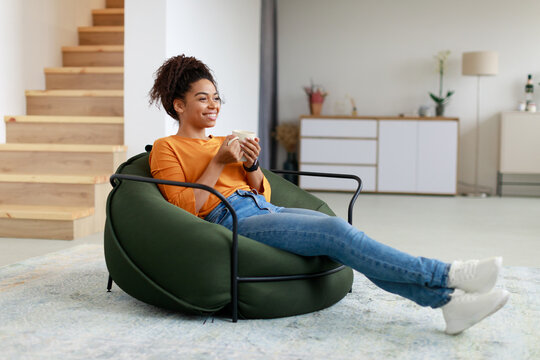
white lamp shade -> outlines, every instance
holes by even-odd
[[[498,72],[498,53],[493,51],[478,51],[476,52],[467,52],[463,53],[462,60],[462,74],[465,75],[483,76],[496,75]]]

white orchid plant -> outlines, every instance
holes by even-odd
[[[449,56],[451,52],[448,50],[444,51],[441,51],[433,57],[436,59],[437,69],[439,76],[439,92],[438,96],[430,92],[429,94],[432,99],[439,105],[443,105],[447,103],[452,95],[455,94],[453,90],[447,92],[443,98],[443,81],[444,73],[446,69],[446,64]]]

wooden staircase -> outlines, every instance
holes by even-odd
[[[0,237],[58,239],[68,240],[104,230],[106,199],[111,187],[108,178],[126,158],[126,148],[123,144],[123,86],[124,0],[106,0],[106,9],[92,10],[93,27],[78,27],[79,46],[62,47],[63,67],[55,68],[45,68],[46,90],[26,90],[27,115],[5,116],[6,130],[6,144],[0,144]]]

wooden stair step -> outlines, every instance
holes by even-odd
[[[56,97],[123,97],[124,93],[123,90],[111,90],[103,89],[105,90],[81,89],[62,89],[58,90],[26,90],[25,93],[26,96],[47,97],[45,96]]]
[[[93,26],[91,27],[78,27],[79,43],[81,45],[124,45],[124,26]]]
[[[124,74],[124,67],[118,66],[109,66],[107,67],[63,67],[45,68],[44,70],[45,74]]]
[[[18,144],[7,143],[3,144],[0,144],[0,151],[34,151],[57,152],[75,152],[73,153],[81,152],[104,153],[124,152],[128,149],[125,145],[100,145],[78,144],[38,144],[26,143],[24,144],[20,143]]]
[[[75,207],[53,206],[29,205],[16,205],[0,204],[0,237],[21,238],[29,238],[70,240],[93,233],[98,230],[93,207]]]
[[[37,182],[26,182],[0,181],[0,204],[39,205],[77,206],[94,206],[94,196],[95,184],[54,183],[54,182],[43,183]]]
[[[122,7],[120,8],[110,8],[94,9],[92,10],[92,14],[111,14],[109,15],[116,14],[124,14],[124,8]]]
[[[11,182],[18,183],[40,183],[63,184],[82,184],[86,185],[91,184],[91,185],[96,184],[109,183],[110,174],[84,175],[76,175],[70,174],[66,175],[60,174],[34,174],[0,173],[0,182],[7,183]]]
[[[105,144],[116,145],[124,143],[124,124],[123,117],[104,117],[81,116],[53,116],[24,115],[20,116],[5,116],[4,118],[6,129],[6,142],[11,143],[48,143],[71,144]]]
[[[19,173],[30,174],[42,173],[51,174],[93,174],[114,173],[119,165],[125,160],[127,147],[122,145],[56,144],[45,144],[11,143],[6,144],[0,144],[0,172],[11,174]]]
[[[80,116],[52,116],[25,115],[21,116],[5,116],[4,119],[6,127],[6,141],[9,143],[48,143],[71,144],[108,144],[112,145],[124,143],[124,132],[123,117],[102,117]]]
[[[106,0],[106,8],[124,8],[124,0]]]
[[[124,8],[107,8],[105,9],[100,9],[92,10],[93,26],[113,26],[124,25]]]
[[[0,218],[15,219],[29,219],[52,220],[73,220],[93,215],[95,211],[93,207],[54,206],[46,205],[28,205],[6,204],[0,204]]]
[[[78,175],[30,174],[0,174],[0,204],[37,205],[76,206],[94,207],[98,204],[102,204],[99,209],[104,215],[105,211],[104,205],[106,200],[106,196],[111,188],[109,181],[109,175]],[[101,199],[95,198],[101,195]]]
[[[72,67],[91,66],[89,67],[97,66],[101,67],[118,66],[123,66],[124,56],[124,45],[81,45],[79,46],[68,46],[62,47],[63,61],[63,66]]]
[[[119,116],[123,115],[123,90],[25,90],[27,110],[27,115],[70,115],[93,116]]]
[[[66,219],[47,218],[39,217],[39,221],[45,221],[45,226],[50,230],[56,231],[61,228],[69,233],[62,238],[74,238],[73,231],[85,232],[79,236],[103,230],[106,218],[106,208],[107,198],[112,188],[109,180],[111,173],[103,174],[75,175],[71,174],[62,175],[54,174],[0,173],[0,208],[16,209],[20,215],[20,209],[40,209],[44,207],[57,207],[63,209],[93,209],[91,219],[72,219],[65,215]],[[32,225],[36,219],[25,219]],[[55,238],[59,235],[47,235],[46,238]],[[23,221],[22,216],[15,216],[18,220]],[[27,235],[19,237],[36,237]],[[10,211],[10,217],[14,217]],[[10,223],[8,227],[14,225]]]
[[[120,32],[123,33],[124,31],[124,26],[81,26],[83,27],[78,27],[78,31],[81,32],[88,32],[90,33],[95,32],[100,33],[104,32],[111,33],[116,33]]]
[[[81,123],[59,122],[6,122],[6,141],[9,143],[47,143],[70,144],[109,144],[111,145],[124,143],[124,125],[121,123],[117,124],[107,123]]]
[[[124,117],[89,116],[57,116],[35,115],[17,115],[15,116],[4,116],[4,120],[6,124],[11,123],[55,123],[68,124],[72,123],[77,124],[124,124]]]
[[[50,90],[53,89],[123,89],[124,75],[124,67],[61,67],[59,68],[44,68],[46,83],[46,89]]]

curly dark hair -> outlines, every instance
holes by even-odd
[[[182,54],[168,59],[164,63],[155,73],[155,81],[153,86],[149,93],[150,100],[149,101],[150,105],[155,104],[159,108],[160,101],[163,107],[170,116],[179,121],[178,115],[174,108],[174,99],[185,99],[185,94],[191,89],[191,84],[202,79],[206,79],[212,82],[217,90],[217,84],[209,68],[202,62],[194,57],[189,57]]]

